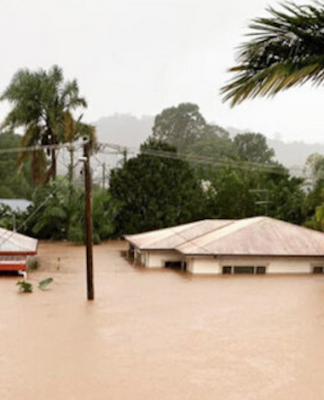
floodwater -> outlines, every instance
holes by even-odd
[[[120,256],[120,250],[126,246],[120,241],[95,247],[95,302],[86,303],[84,248],[65,244],[40,244],[41,269],[28,275],[30,280],[36,286],[38,281],[50,276],[55,279],[48,290],[43,292],[36,289],[33,294],[18,294],[16,286],[17,277],[0,277],[0,400],[159,400],[188,399],[260,400],[264,399],[289,400],[322,400],[324,396],[324,276],[271,277],[267,276],[197,277],[169,270],[151,271],[130,264]]]

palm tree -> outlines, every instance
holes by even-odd
[[[236,76],[222,89],[225,101],[230,100],[233,106],[249,98],[254,98],[258,96],[272,96],[281,91],[291,87],[303,84],[309,81],[316,85],[322,84],[324,77],[324,4],[316,1],[313,5],[300,6],[293,3],[286,3],[281,11],[277,11],[272,8],[267,10],[271,15],[267,18],[257,18],[249,25],[252,31],[249,35],[252,39],[239,47],[238,65],[230,69]]]
[[[17,128],[24,127],[24,136],[22,140],[22,146],[45,145],[56,145],[65,141],[64,136],[64,116],[66,112],[71,113],[78,108],[87,106],[85,99],[79,96],[79,88],[76,80],[64,82],[63,71],[57,66],[53,66],[49,71],[41,70],[32,72],[27,69],[19,70],[14,76],[10,84],[0,98],[0,101],[6,100],[14,106],[7,116],[3,124],[3,127]],[[51,178],[55,180],[56,174],[56,164],[57,152],[56,148],[52,148],[45,153],[50,157],[50,166],[46,173],[47,180]],[[36,171],[41,171],[41,164],[45,163],[40,151],[32,155],[36,176]],[[20,157],[21,162],[25,161],[26,155]]]

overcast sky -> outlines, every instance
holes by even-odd
[[[83,95],[88,99],[89,107],[85,115],[89,122],[114,113],[130,113],[136,115],[155,115],[165,108],[183,102],[197,103],[206,119],[222,125],[262,132],[270,137],[280,132],[287,141],[299,140],[324,142],[324,88],[315,89],[309,86],[290,90],[272,99],[253,100],[231,109],[228,104],[223,104],[219,91],[230,76],[225,70],[234,64],[235,47],[243,41],[250,19],[265,14],[266,5],[278,5],[276,0],[229,0],[225,1],[211,0],[0,0],[0,40],[1,58],[0,91],[2,92],[9,83],[13,74],[20,68],[48,68],[55,63],[63,68],[66,78],[77,78]],[[8,109],[8,105],[0,104],[0,116],[2,120]],[[307,0],[296,0],[301,5]]]

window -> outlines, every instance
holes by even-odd
[[[231,274],[232,272],[232,267],[230,266],[223,266],[223,274]]]
[[[323,267],[320,267],[318,266],[313,268],[313,273],[316,274],[322,274],[324,269]]]
[[[231,273],[238,274],[266,274],[266,267],[264,266],[223,266],[222,269],[222,273],[225,274],[233,274]]]
[[[180,261],[168,261],[166,262],[165,263],[165,267],[170,268],[181,269],[182,262]]]
[[[254,267],[252,266],[235,266],[234,269],[234,273],[237,274],[254,274]]]

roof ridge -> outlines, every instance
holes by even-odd
[[[286,221],[279,219],[266,216],[263,216],[263,219],[268,220],[274,220],[277,222],[287,225],[293,226],[294,228],[298,228],[301,230],[310,232],[310,231],[316,234],[320,234],[319,235],[323,234],[323,232],[315,229],[300,225],[292,223],[293,222]]]
[[[187,226],[187,230],[188,229],[194,225],[198,224],[206,220],[197,220],[199,221],[194,221],[174,226],[170,227],[161,228],[156,230],[139,233],[131,235],[126,235],[124,236],[126,240],[130,240],[130,239],[135,236],[145,235],[145,233],[148,237],[150,234],[156,234],[163,231],[167,232],[168,231],[175,233],[173,229],[185,226]],[[155,244],[161,240],[162,239],[158,239],[154,238],[149,243],[150,247],[151,246]],[[171,235],[167,235],[164,239],[170,236]]]
[[[254,224],[262,221],[266,218],[262,217],[253,217],[249,218],[245,218],[238,220],[231,220],[232,222],[226,225],[219,228],[217,228],[198,237],[193,239],[192,242],[195,246],[202,248],[204,248],[202,246],[194,242],[194,240],[199,239],[210,234],[211,234],[216,231],[224,232],[224,230],[229,230],[223,235],[222,235],[216,239],[217,240],[221,239],[227,236],[232,233],[237,232]],[[249,224],[244,225],[233,231],[227,228],[235,227],[238,224],[246,223],[248,220]],[[210,243],[216,241],[213,238],[211,241],[204,244],[204,246],[208,246]],[[179,252],[179,249],[182,245],[176,247],[176,248]],[[207,248],[203,250],[207,251]]]
[[[205,220],[200,220],[185,224],[174,226],[167,228],[164,229],[166,230],[170,230],[170,232],[179,236],[187,241],[187,242],[192,240],[183,237],[181,234],[192,228],[193,225],[199,225],[207,221],[213,221],[217,219],[203,219]],[[174,231],[176,230],[174,229],[187,225],[187,228],[178,232]],[[154,241],[149,243],[150,246],[154,245],[160,241],[160,239],[158,239]]]
[[[216,231],[216,230],[224,228],[224,226],[223,226],[221,227],[220,227],[212,229],[208,232],[203,233],[191,239],[188,239],[184,237],[178,232],[173,231],[174,233],[184,239],[185,239],[186,242],[179,245],[174,248],[176,250],[184,244],[188,243],[189,242],[193,243],[195,246],[199,247],[203,250],[207,252],[208,252],[208,250],[202,246],[198,245],[193,241],[203,236],[212,232]],[[207,219],[203,220],[200,222],[210,221],[221,220],[219,219]],[[232,220],[227,220],[229,221],[227,225],[225,225],[225,227],[229,225],[233,224],[234,221]]]
[[[240,231],[249,227],[252,225],[259,223],[265,220],[265,217],[261,216],[254,216],[256,217],[244,218],[238,220],[234,220],[233,227],[234,227],[241,223],[244,226],[239,226],[238,229],[234,229],[234,231],[231,231],[225,232],[225,234],[219,238],[217,238],[217,240],[225,237],[232,233]],[[224,230],[230,226],[226,225],[224,228]],[[247,222],[249,223],[247,224],[243,224]],[[207,245],[209,244],[208,242]]]

